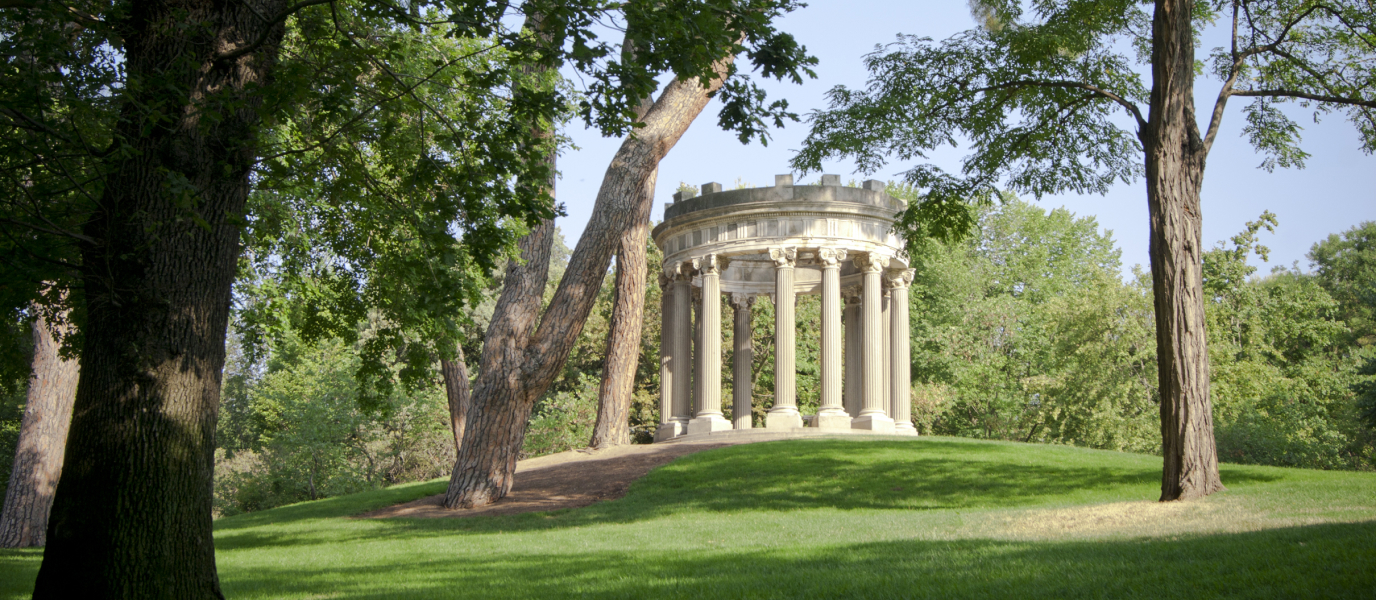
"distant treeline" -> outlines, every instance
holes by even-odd
[[[910,297],[914,421],[923,434],[1039,442],[1148,453],[1159,453],[1160,433],[1151,280],[1139,267],[1124,281],[1119,249],[1093,219],[1010,199],[1000,206],[976,210],[977,229],[960,243],[923,242],[911,258],[916,271]],[[1376,402],[1376,223],[1365,223],[1314,244],[1308,270],[1283,266],[1261,275],[1254,263],[1268,254],[1260,238],[1278,223],[1265,212],[1242,232],[1205,253],[1204,270],[1215,429],[1221,461],[1367,471],[1376,468],[1376,434],[1361,413]],[[246,354],[232,338],[219,420],[216,496],[219,513],[230,514],[449,474],[454,456],[442,383],[397,388],[364,401],[357,380],[361,347],[375,323],[361,323],[359,344],[328,341],[308,345],[291,335],[279,336]],[[609,276],[562,376],[539,402],[530,423],[524,451],[533,456],[585,446],[591,435],[612,300],[612,280]],[[653,284],[647,289],[645,326],[630,425],[636,441],[648,442],[658,421],[660,290]],[[818,297],[806,295],[798,300],[798,401],[805,414],[817,408],[820,318]],[[773,400],[773,305],[764,297],[753,306],[753,412],[758,427]],[[8,469],[23,406],[23,385],[0,400],[0,468]],[[464,348],[473,372],[492,305],[490,298],[469,313]],[[732,312],[723,305],[723,364],[732,364]],[[569,254],[561,239],[554,253],[550,287],[557,281]],[[732,398],[733,369],[725,368],[723,398]],[[659,272],[661,254],[650,244],[650,273]]]

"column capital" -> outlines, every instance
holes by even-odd
[[[691,280],[698,270],[697,261],[693,259],[689,259],[672,263],[666,264],[663,271],[663,275],[672,281],[686,281]]]
[[[841,293],[843,298],[847,304],[861,304],[862,285],[853,285],[841,289]]]
[[[864,273],[879,273],[886,267],[891,257],[873,252],[856,253],[853,259],[853,263],[857,269]]]
[[[661,289],[666,289],[669,287],[673,280],[665,271],[661,270],[658,274],[658,284]]]
[[[839,268],[842,261],[844,261],[847,255],[847,250],[840,248],[821,248],[816,252],[817,260],[824,269],[835,269]]]
[[[739,292],[732,292],[730,295],[730,304],[737,310],[748,309],[752,307],[756,300],[756,296],[757,295]]]
[[[730,261],[727,257],[716,254],[710,254],[694,260],[701,274],[705,275],[714,274],[718,275],[728,267]]]
[[[910,286],[915,276],[915,269],[889,269],[884,272],[884,278],[883,282],[886,289],[897,288],[905,288]]]
[[[797,249],[793,247],[781,247],[779,248],[770,248],[769,253],[770,259],[775,263],[776,268],[792,268],[796,266],[797,254]]]

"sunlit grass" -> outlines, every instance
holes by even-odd
[[[1224,465],[1226,491],[1201,502],[1158,504],[1160,458],[1062,447],[936,438],[875,440],[845,439],[774,442],[724,448],[685,457],[635,483],[626,498],[581,509],[501,517],[431,520],[357,520],[342,517],[443,491],[444,481],[416,484],[223,519],[217,522],[217,552],[224,591],[231,598],[673,597],[692,598],[855,597],[1007,598],[1126,597],[1371,597],[1376,575],[1376,474]],[[37,569],[38,552],[0,552],[0,598],[25,597]]]

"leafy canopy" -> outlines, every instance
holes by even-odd
[[[939,41],[907,35],[865,57],[871,80],[863,91],[836,86],[828,94],[830,109],[809,114],[812,130],[792,165],[802,171],[820,170],[823,160],[852,157],[862,172],[874,172],[891,160],[924,161],[940,146],[968,146],[959,172],[949,172],[927,162],[905,170],[904,178],[924,192],[900,217],[909,239],[962,237],[975,225],[970,212],[959,208],[964,202],[991,203],[1003,188],[1037,197],[1054,192],[1104,193],[1114,181],[1131,182],[1143,176],[1142,135],[1151,101],[1140,67],[1151,60],[1151,16],[1145,4],[1124,0],[980,0],[971,4],[982,26]],[[1253,98],[1245,110],[1245,136],[1266,158],[1262,168],[1304,166],[1299,126],[1276,105],[1291,102],[1312,110],[1315,119],[1339,111],[1356,125],[1366,152],[1376,149],[1376,9],[1362,0],[1218,0],[1194,4],[1196,29],[1218,24],[1231,28],[1230,47],[1213,49],[1198,69],[1221,81],[1219,95],[1202,139],[1207,151],[1217,132],[1227,100],[1234,96]]]

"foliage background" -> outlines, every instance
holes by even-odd
[[[916,275],[910,296],[914,423],[922,433],[1071,445],[1143,453],[1160,452],[1150,279],[1138,268],[1134,278],[1120,279],[1119,253],[1110,231],[1102,231],[1093,218],[1038,207],[1008,195],[1000,205],[974,210],[975,234],[958,242],[923,241],[912,257]],[[1370,317],[1376,270],[1376,224],[1364,223],[1314,244],[1309,273],[1292,264],[1261,275],[1254,264],[1268,257],[1261,238],[1278,225],[1274,216],[1265,212],[1245,230],[1207,252],[1205,265],[1213,401],[1220,459],[1227,462],[1360,470],[1376,469],[1376,436],[1362,415],[1361,395],[1376,387],[1376,334]],[[358,371],[364,349],[384,319],[375,312],[359,323],[354,336],[305,341],[287,331],[262,347],[231,338],[218,431],[216,509],[224,515],[448,475],[454,456],[442,383],[437,378],[394,387],[384,396],[360,391]],[[523,453],[534,456],[584,447],[591,436],[611,310],[613,277],[609,274],[562,375],[538,402],[530,422]],[[636,443],[651,441],[658,416],[661,289],[648,285],[642,344],[629,424]],[[773,304],[764,296],[753,305],[752,413],[757,427],[773,402]],[[797,306],[799,406],[806,415],[817,410],[818,347],[819,301],[805,295]],[[499,274],[461,319],[461,342],[472,372],[501,281]],[[0,403],[0,439],[7,469],[23,404],[22,381]],[[723,410],[732,418],[733,310],[723,298]],[[547,299],[565,268],[570,250],[560,234],[554,248]],[[647,265],[652,276],[661,269],[661,253],[650,242]],[[404,347],[383,361],[389,369],[405,369]],[[308,311],[290,306],[288,318]],[[912,190],[894,185],[899,197]]]

